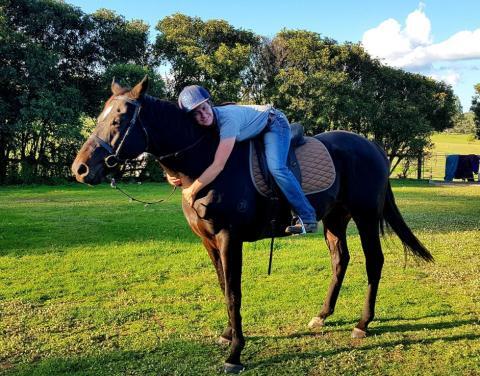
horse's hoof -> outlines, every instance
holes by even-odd
[[[236,374],[243,372],[245,369],[245,367],[241,364],[224,363],[224,371],[225,373]]]
[[[221,345],[229,345],[231,344],[231,340],[225,337],[221,336],[218,339],[217,343]]]
[[[313,317],[309,323],[308,326],[310,329],[320,328],[324,326],[325,324],[325,319],[318,317]]]
[[[368,337],[366,331],[360,329],[355,327],[352,332],[352,338],[357,338],[359,339]]]

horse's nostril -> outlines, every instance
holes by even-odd
[[[77,171],[77,175],[83,176],[88,175],[89,170],[87,165],[86,165],[82,163],[78,166]]]

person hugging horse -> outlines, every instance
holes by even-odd
[[[250,139],[262,134],[268,168],[278,186],[295,213],[294,224],[285,229],[286,234],[300,234],[317,232],[318,226],[315,211],[303,192],[300,184],[287,166],[287,160],[291,134],[290,125],[285,115],[279,110],[270,105],[242,105],[230,104],[219,106],[212,106],[209,92],[201,86],[195,85],[185,86],[178,97],[178,105],[184,111],[191,114],[197,125],[205,127],[217,127],[220,137],[220,141],[215,153],[213,162],[188,188],[184,188],[182,194],[187,203],[192,206],[198,192],[213,181],[221,173],[231,154],[236,141],[242,141]],[[174,185],[181,185],[181,180],[172,176],[167,175],[167,180]]]

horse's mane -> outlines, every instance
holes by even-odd
[[[202,139],[189,153],[196,153],[194,158],[176,158],[162,161],[163,164],[175,170],[181,166],[185,167],[185,172],[192,172],[192,175],[198,176],[211,162],[218,143],[218,133],[215,127],[202,127],[196,124],[194,120],[191,116],[180,109],[176,103],[171,101],[162,99],[148,95],[144,95],[141,100],[143,104],[142,108],[144,124],[149,128],[148,132],[151,137],[151,148],[161,150],[158,155],[165,155],[185,149]]]

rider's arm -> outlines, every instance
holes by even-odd
[[[202,173],[200,177],[195,180],[189,188],[192,202],[194,200],[197,193],[204,187],[213,181],[220,173],[223,169],[233,149],[235,142],[235,137],[231,137],[229,138],[221,139],[216,151],[215,155],[214,160],[210,166]],[[188,196],[186,201],[190,201]],[[189,202],[191,204],[193,203]]]

